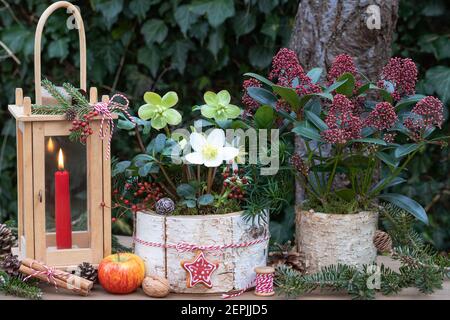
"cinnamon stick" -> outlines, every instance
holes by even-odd
[[[78,288],[62,280],[55,277],[54,277],[50,281],[46,274],[36,274],[37,270],[28,267],[23,264],[20,265],[19,271],[26,275],[31,275],[31,276],[40,280],[48,283],[52,285],[56,285],[56,287],[66,289],[83,296],[87,296],[89,295],[89,291],[83,290],[85,289]]]
[[[64,282],[67,284],[67,289],[71,290],[72,288],[76,290],[80,289],[89,294],[89,293],[93,286],[93,282],[78,276],[59,270],[54,274],[54,278],[55,278]],[[25,258],[27,259],[22,260],[22,265],[39,272],[39,271],[43,272],[47,271],[47,267],[38,261],[29,258]],[[43,276],[47,279],[46,275]]]

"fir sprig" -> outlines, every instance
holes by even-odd
[[[42,297],[42,292],[35,282],[31,283],[25,282],[18,278],[11,277],[5,273],[0,271],[0,291],[6,295],[10,295],[18,297],[30,299],[35,300],[40,300]]]
[[[50,81],[48,79],[44,79],[43,81],[42,79],[42,85],[51,95],[53,97],[57,100],[59,105],[62,107],[69,108],[71,104],[67,100],[60,92],[56,86]]]

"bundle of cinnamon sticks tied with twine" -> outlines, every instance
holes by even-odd
[[[36,278],[55,286],[55,288],[63,288],[71,291],[74,293],[84,296],[88,296],[93,286],[93,282],[73,274],[57,269],[54,267],[50,267],[38,261],[28,258],[22,260],[19,271],[26,275],[24,282],[30,278]]]

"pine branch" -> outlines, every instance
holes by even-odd
[[[73,99],[77,102],[78,107],[81,108],[91,108],[89,102],[80,91],[71,84],[69,83],[64,83],[63,86],[64,88],[72,98]]]
[[[40,300],[42,297],[42,292],[39,287],[36,286],[35,283],[30,284],[23,281],[17,278],[10,277],[5,273],[0,271],[0,292],[2,292],[6,295],[10,295],[18,297],[30,299],[35,300]]]
[[[32,110],[32,114],[47,115],[62,115],[66,113],[66,112],[70,107],[61,106],[57,106],[37,105],[32,105],[31,112]]]
[[[48,79],[44,79],[43,81],[42,79],[42,85],[51,95],[53,97],[57,100],[60,106],[63,107],[69,108],[70,106],[70,104],[63,96],[59,91],[57,87],[50,81]]]

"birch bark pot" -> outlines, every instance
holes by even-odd
[[[163,244],[173,244],[186,243],[198,245],[216,245],[239,244],[263,238],[268,234],[268,224],[256,227],[242,218],[242,212],[219,215],[185,216],[163,216],[150,212],[138,212],[136,218],[136,232],[135,237],[142,241],[135,241],[135,253],[145,261],[147,275],[154,274],[168,278],[170,285],[171,291],[177,293],[222,293],[247,287],[255,278],[254,268],[258,266],[265,266],[267,262],[268,248],[268,241],[245,247],[224,249],[220,252],[204,251],[206,257],[209,261],[219,263],[218,269],[213,273],[211,278],[213,287],[209,289],[200,284],[188,289],[186,285],[186,272],[180,265],[181,260],[193,260],[197,252],[193,251],[180,252],[174,248],[169,248],[150,246],[141,242],[149,242]]]
[[[321,268],[329,265],[338,263],[357,266],[373,263],[376,259],[377,251],[373,243],[373,239],[378,223],[378,213],[374,212],[361,212],[354,214],[332,214],[320,213],[312,211],[302,211],[298,210],[296,216],[296,235],[297,247],[302,254],[307,272],[312,273],[318,272]]]

